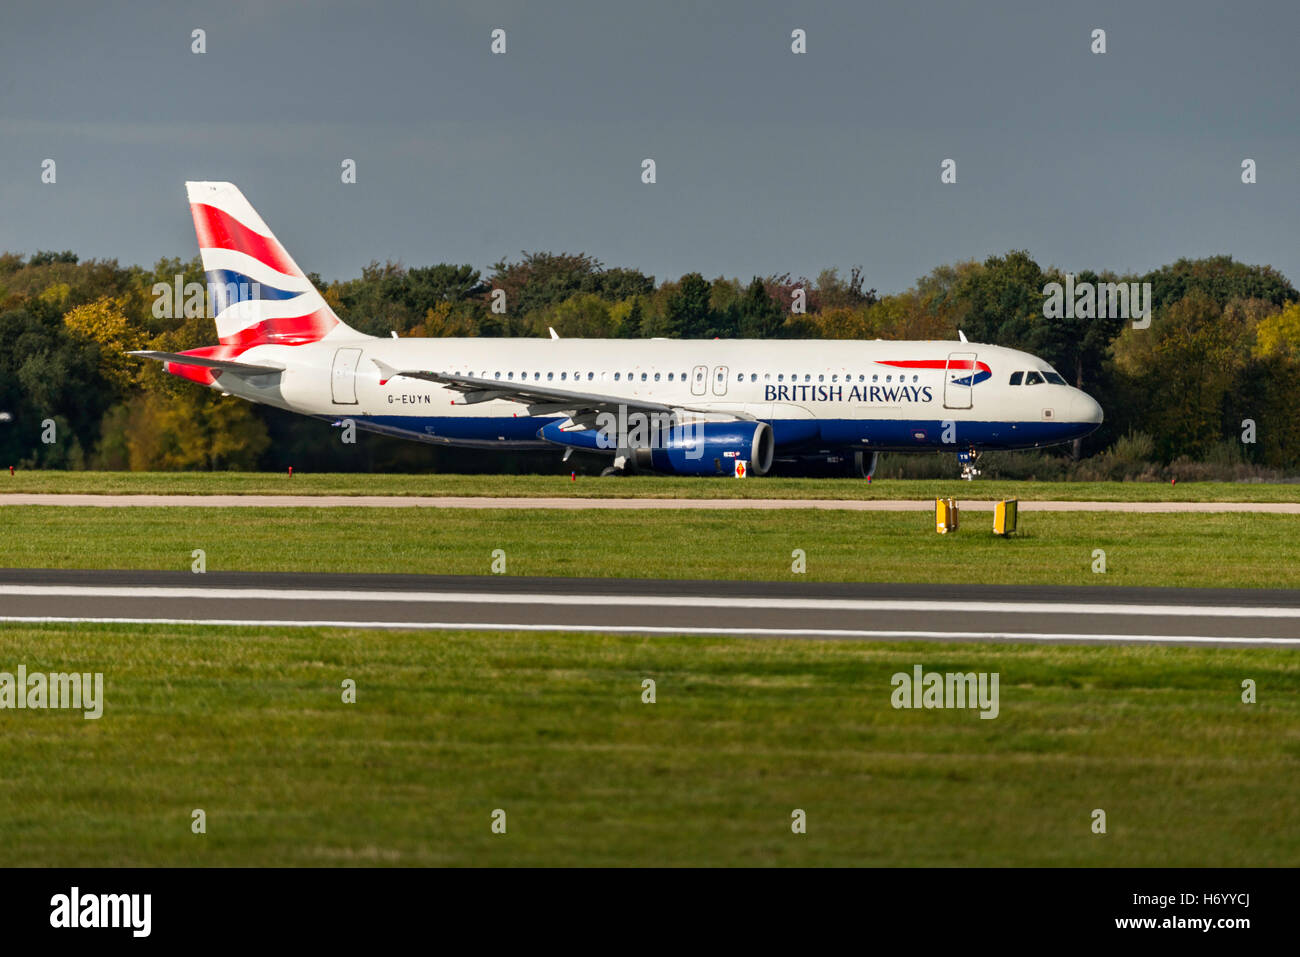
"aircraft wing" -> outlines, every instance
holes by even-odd
[[[128,352],[129,355],[177,364],[201,367],[221,371],[229,371],[247,375],[260,375],[281,373],[285,369],[281,366],[258,365],[222,359],[215,359],[191,355],[169,353],[156,351],[141,350]]]
[[[617,414],[619,410],[673,414],[685,411],[753,420],[752,416],[732,410],[721,413],[706,407],[667,404],[643,399],[613,396],[560,389],[538,383],[495,380],[419,370],[398,370],[377,359],[372,360],[381,373],[380,385],[399,376],[424,380],[461,392],[467,405],[490,400],[507,400],[527,405],[532,416],[565,412],[577,423],[590,419],[600,412],[612,412]]]

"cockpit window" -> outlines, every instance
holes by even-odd
[[[1048,383],[1060,385],[1065,385],[1067,384],[1061,375],[1054,371],[1044,371],[1043,375]]]
[[[1023,371],[1018,371],[1011,374],[1009,382],[1009,385],[1014,386],[1021,385],[1023,376],[1024,375]]]
[[[1030,370],[1032,371],[1027,372],[1025,378],[1025,385],[1029,385],[1042,384],[1044,381],[1043,377],[1040,373]]]

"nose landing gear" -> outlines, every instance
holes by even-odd
[[[973,448],[966,451],[957,453],[958,460],[962,465],[962,472],[961,479],[969,481],[981,473],[975,465],[980,455],[978,450]]]

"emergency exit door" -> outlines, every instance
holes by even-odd
[[[973,383],[976,370],[976,353],[953,353],[948,356],[945,371],[944,394],[944,407],[951,409],[972,409],[972,397]]]

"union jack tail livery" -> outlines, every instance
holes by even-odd
[[[317,342],[334,332],[361,337],[343,324],[236,186],[226,182],[186,182],[187,192],[213,307],[220,344],[235,348],[225,356],[234,357],[250,346],[266,344],[295,345]]]

